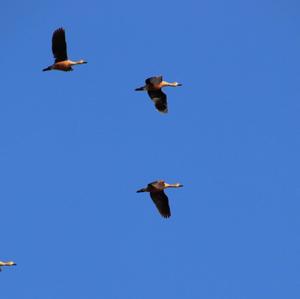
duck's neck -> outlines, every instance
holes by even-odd
[[[167,86],[176,87],[177,86],[177,82],[172,82],[162,81],[161,85],[162,87]]]
[[[0,266],[11,266],[15,265],[15,263],[11,261],[7,262],[0,262]]]
[[[81,60],[77,61],[70,61],[71,65],[85,64],[86,62],[84,60]]]
[[[182,185],[178,183],[174,184],[169,184],[165,183],[165,188],[177,188],[182,187]]]
[[[0,266],[8,266],[8,262],[0,262]]]

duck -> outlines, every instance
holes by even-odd
[[[148,184],[147,187],[137,190],[137,193],[144,192],[149,192],[151,198],[158,210],[162,217],[167,218],[171,217],[171,212],[167,195],[165,194],[164,190],[168,188],[178,188],[183,187],[183,185],[179,183],[173,184],[169,184],[167,183],[163,180],[158,180]]]
[[[66,40],[65,35],[65,30],[62,28],[58,28],[53,32],[52,41],[52,50],[55,60],[54,64],[51,65],[46,68],[43,69],[43,71],[57,70],[64,71],[73,71],[73,70],[72,66],[81,64],[85,64],[88,62],[82,59],[78,61],[72,61],[68,59],[67,50]]]
[[[16,263],[12,261],[4,262],[5,261],[0,261],[0,271],[2,271],[2,267],[7,266],[16,266]]]
[[[167,98],[166,94],[162,91],[162,88],[167,86],[174,87],[182,86],[182,84],[177,82],[171,82],[163,81],[163,77],[164,76],[160,75],[158,76],[154,76],[146,79],[145,81],[145,85],[141,87],[135,89],[135,91],[147,91],[149,96],[154,103],[155,106],[158,111],[164,114],[168,112],[168,107]]]

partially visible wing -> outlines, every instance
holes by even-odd
[[[150,192],[150,195],[153,201],[160,213],[164,218],[169,218],[171,215],[168,198],[164,191],[159,191],[161,192]]]
[[[162,82],[162,76],[154,76],[156,77],[151,77],[146,79],[145,82],[147,84],[157,85],[158,84]]]
[[[165,93],[160,89],[158,90],[149,90],[148,93],[150,97],[153,101],[157,110],[163,113],[167,113],[168,111],[167,101],[167,97]]]
[[[55,59],[55,63],[61,61],[63,61],[68,60],[67,53],[67,49],[65,37],[65,32],[63,28],[60,28],[55,31],[54,32],[52,38],[52,51]]]

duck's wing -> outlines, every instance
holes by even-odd
[[[157,110],[163,113],[167,113],[168,112],[167,97],[165,93],[160,89],[158,90],[150,90],[149,89],[148,94],[154,103]]]
[[[156,85],[162,82],[162,76],[156,76],[148,78],[145,80],[146,85],[147,84],[149,84]]]
[[[164,191],[159,191],[161,192],[150,192],[150,195],[153,201],[161,215],[165,218],[169,218],[171,215],[168,198]]]
[[[65,32],[63,28],[58,28],[60,29],[55,30],[52,37],[52,51],[55,59],[55,63],[58,62],[68,60],[67,53],[67,47],[65,37]]]

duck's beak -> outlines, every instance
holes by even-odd
[[[182,86],[183,84],[182,83],[178,83],[177,87],[178,86]]]

